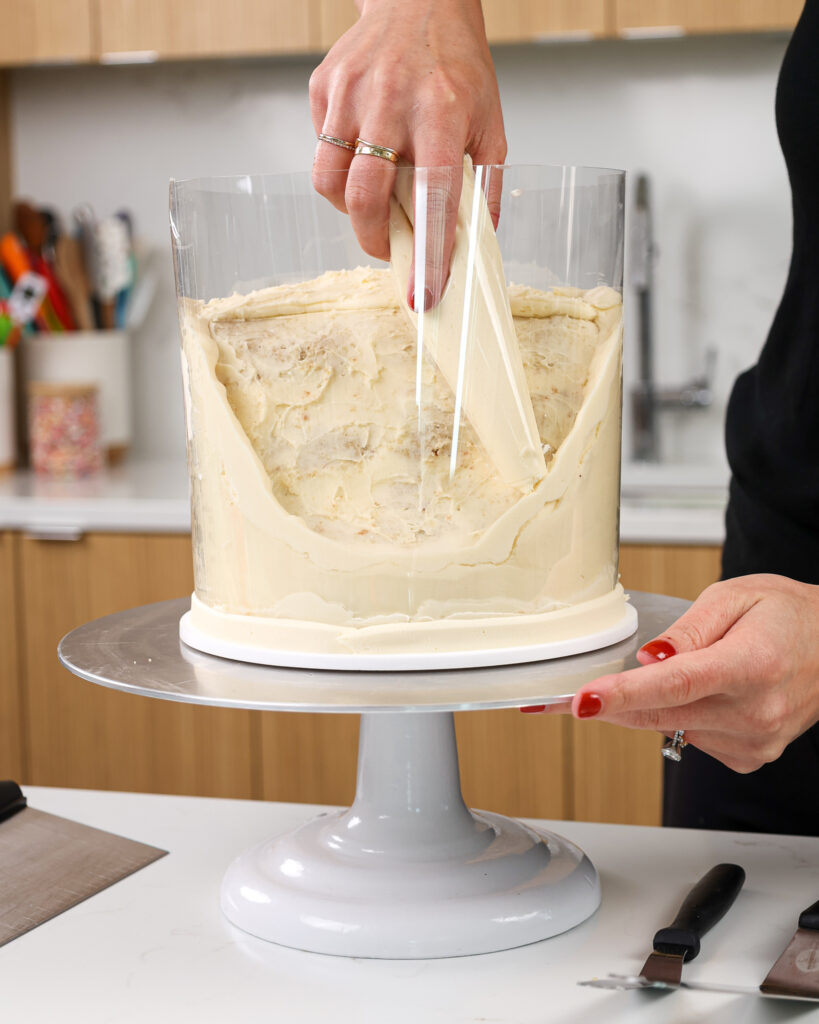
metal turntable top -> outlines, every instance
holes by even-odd
[[[313,712],[446,711],[547,704],[569,699],[581,685],[599,676],[635,666],[638,647],[664,631],[690,605],[686,600],[632,591],[630,598],[639,615],[639,626],[633,637],[597,651],[552,660],[511,666],[399,672],[336,671],[259,666],[203,654],[184,645],[179,638],[179,619],[191,606],[188,597],[142,606],[94,620],[70,632],[58,646],[59,659],[71,672],[91,682],[130,693],[188,703],[245,709]]]

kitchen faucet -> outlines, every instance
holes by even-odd
[[[652,315],[653,283],[653,267],[657,252],[653,234],[648,176],[642,174],[637,177],[635,201],[632,217],[631,275],[637,298],[637,312],[639,355],[639,378],[631,393],[633,421],[633,457],[635,461],[659,461],[658,411],[666,409],[695,409],[709,407],[713,402],[712,382],[716,360],[716,349],[707,349],[705,372],[679,387],[658,387],[654,378],[654,349]]]

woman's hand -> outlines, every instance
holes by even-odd
[[[635,728],[658,730],[670,736],[678,729],[685,729],[685,740],[739,773],[749,773],[778,758],[788,744],[819,720],[819,588],[776,575],[752,575],[714,584],[662,636],[644,646],[637,656],[643,667],[598,679],[580,688],[570,705],[573,715]],[[569,711],[569,705],[559,705],[552,710]]]
[[[485,35],[480,0],[358,0],[361,16],[358,22],[336,42],[310,80],[310,104],[315,131],[352,143],[358,138],[398,151],[404,161],[420,167],[460,167],[465,152],[478,164],[504,163],[506,146],[497,82]],[[313,170],[314,187],[339,209],[348,212],[362,249],[378,259],[389,259],[389,201],[395,182],[396,166],[386,159],[354,153],[331,143],[318,142]],[[442,172],[438,180],[431,174],[428,189],[429,222],[438,219],[438,245],[428,245],[424,305],[428,309],[440,298],[448,275],[460,192],[460,176]],[[493,220],[497,223],[500,196],[497,191],[488,197]]]

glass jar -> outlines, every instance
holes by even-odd
[[[95,384],[30,381],[28,385],[28,406],[29,444],[32,468],[40,475],[70,478],[86,476],[97,472],[103,467],[99,435],[98,390]]]

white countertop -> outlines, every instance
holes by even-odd
[[[701,955],[683,971],[690,980],[757,985],[793,935],[798,914],[819,896],[819,839],[558,822],[543,823],[581,845],[601,873],[603,904],[594,917],[562,936],[506,952],[437,961],[375,961],[310,954],[269,944],[238,931],[219,913],[218,894],[222,873],[234,855],[265,838],[301,824],[322,809],[303,805],[25,787],[30,805],[168,849],[169,855],[0,949],[3,1021],[31,1024],[208,1024],[229,1021],[292,1024],[463,1024],[479,1021],[497,1024],[586,1024],[591,1021],[678,1024],[706,1021],[716,1024],[819,1020],[819,1008],[752,997],[681,991],[667,994],[599,991],[576,986],[577,979],[640,969],[656,929],[668,923],[688,888],[715,863],[733,860],[747,871],[746,885],[726,917],[704,938]]]
[[[189,485],[186,464],[178,462],[128,462],[120,467],[105,470],[95,476],[76,480],[50,479],[25,470],[0,477],[0,529],[21,530],[31,534],[70,538],[88,531],[111,532],[190,532]]]
[[[43,479],[28,471],[0,476],[0,529],[20,530],[34,535],[71,538],[88,531],[113,532],[188,532],[190,528],[189,492],[186,466],[178,462],[133,462],[85,480],[69,481]],[[625,543],[649,543],[719,545],[724,541],[724,511],[727,494],[727,471],[718,467],[624,466],[621,511],[621,540]]]

